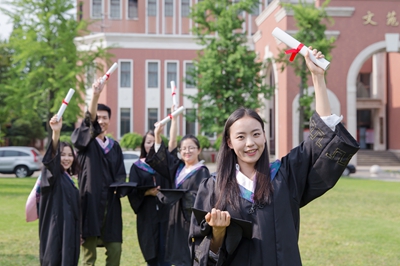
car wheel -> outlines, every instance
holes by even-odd
[[[347,168],[346,167],[342,174],[344,176],[349,176],[350,172],[351,171]]]
[[[31,177],[33,175],[34,171],[29,171],[27,175],[27,177]]]
[[[27,176],[28,176],[28,172],[29,172],[28,168],[25,166],[17,166],[14,171],[15,174],[17,178],[23,178]]]

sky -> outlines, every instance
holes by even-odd
[[[0,13],[0,39],[8,39],[12,30],[12,24],[8,22],[10,18],[1,12]],[[7,8],[7,5],[5,5],[4,0],[0,0],[0,7],[5,8]]]

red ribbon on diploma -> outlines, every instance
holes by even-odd
[[[173,117],[172,114],[170,114],[168,115],[171,120],[172,120]]]
[[[107,78],[106,80],[108,80],[110,76],[110,74],[106,73],[105,76],[106,74]]]
[[[66,105],[68,105],[68,102],[65,101],[65,99],[63,99],[62,103]]]
[[[300,51],[304,45],[305,44],[300,43],[296,49],[290,49],[285,51],[286,54],[290,54],[291,53],[290,61],[292,62],[296,56]]]

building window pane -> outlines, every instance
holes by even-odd
[[[120,71],[120,87],[125,88],[130,88],[131,86],[131,63],[129,62],[121,62]]]
[[[185,122],[186,128],[186,134],[189,134],[196,135],[196,109],[186,109],[186,124]]]
[[[128,0],[128,18],[138,18],[138,0]]]
[[[254,16],[258,16],[259,14],[260,7],[259,3],[256,3],[254,7],[252,9],[252,15]]]
[[[165,134],[168,139],[170,135],[170,133],[171,123],[167,123],[166,126],[166,134]],[[166,113],[167,111],[167,115],[169,115],[171,112],[171,108],[167,108]],[[175,108],[176,110],[176,107]]]
[[[194,66],[193,63],[186,63],[185,72],[186,72],[185,75],[186,80],[188,80],[192,81],[193,83],[193,78],[191,74],[189,73],[194,70]],[[194,84],[190,84],[186,81],[186,85],[185,88],[196,88],[196,86]]]
[[[157,16],[157,0],[148,0],[148,16]]]
[[[165,16],[168,17],[172,17],[174,12],[173,11],[173,0],[165,0]]]
[[[102,0],[92,0],[92,17],[95,18],[101,18],[102,16]]]
[[[94,82],[96,78],[96,65],[94,61],[93,63],[87,66],[86,69],[86,88],[91,88],[91,87]]]
[[[120,0],[110,0],[110,18],[115,18],[119,19],[120,17]]]
[[[174,81],[176,86],[177,86],[177,63],[167,63],[167,88],[171,88],[171,81]]]
[[[158,88],[158,63],[154,62],[150,62],[149,64],[148,62],[148,88]]]
[[[120,111],[120,133],[121,137],[125,134],[130,132],[131,109],[129,108],[121,108]]]
[[[156,108],[148,108],[148,129],[146,130],[152,130],[154,129],[154,125],[157,121],[158,123],[158,109]]]
[[[190,0],[182,0],[181,5],[181,16],[184,17],[188,17],[188,16],[190,12]]]

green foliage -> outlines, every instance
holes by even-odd
[[[66,142],[72,145],[71,136],[71,134],[62,134],[60,137],[60,142]]]
[[[124,134],[120,142],[119,141],[120,146],[127,149],[131,149],[133,150],[140,146],[143,138],[140,134],[134,132],[132,133],[128,133]]]
[[[211,145],[209,140],[208,137],[207,137],[203,135],[198,135],[197,138],[199,140],[200,146],[202,149],[207,148],[209,148]]]
[[[42,139],[45,135],[44,129],[40,119],[35,113],[31,113],[30,117],[22,117],[12,122],[11,127],[6,135],[9,139],[12,145],[19,146],[27,146],[31,144],[35,139]]]
[[[214,149],[217,151],[219,151],[219,149],[222,143],[222,135],[219,135],[216,140],[214,144],[213,145]]]
[[[169,141],[169,140],[166,136],[162,135],[161,136],[162,140],[165,146],[168,147]]]
[[[247,46],[247,32],[242,31],[243,18],[237,14],[243,11],[249,13],[259,0],[242,0],[234,4],[228,0],[204,0],[194,6],[190,15],[194,22],[193,33],[196,37],[197,43],[205,47],[198,55],[194,62],[194,67],[189,73],[190,77],[185,79],[186,83],[194,85],[198,88],[198,94],[186,96],[191,99],[193,103],[198,104],[198,120],[203,132],[222,132],[224,124],[229,115],[240,106],[256,109],[261,106],[261,98],[268,98],[272,90],[262,83],[263,78],[260,74],[262,63],[256,62],[256,53]]]
[[[81,113],[81,106],[84,102],[85,88],[91,85],[86,83],[85,70],[98,58],[107,59],[109,55],[103,47],[93,47],[88,51],[78,51],[73,39],[86,30],[87,25],[86,21],[77,21],[71,11],[75,9],[73,0],[15,0],[9,2],[10,10],[0,10],[9,17],[14,26],[14,28],[6,47],[13,52],[7,74],[7,79],[1,81],[1,90],[4,97],[4,107],[11,118],[24,117],[33,112],[37,113],[43,121],[49,121],[53,114],[57,113],[62,101],[71,87],[77,90],[70,102],[66,111],[63,116],[63,124],[73,124]],[[47,126],[48,136],[51,136],[51,129]]]
[[[298,30],[294,37],[296,39],[308,46],[310,46],[322,52],[327,60],[331,61],[331,57],[330,52],[334,47],[333,43],[336,40],[332,37],[328,39],[325,34],[327,27],[324,23],[329,23],[333,24],[333,19],[327,15],[325,9],[331,1],[329,0],[324,1],[320,8],[315,7],[314,2],[310,3],[300,0],[299,3],[294,4],[290,3],[281,3],[282,7],[293,10],[296,23]],[[294,68],[296,76],[300,77],[299,92],[299,117],[300,121],[299,126],[299,137],[301,142],[303,139],[303,130],[305,126],[305,121],[308,121],[312,114],[311,105],[314,99],[314,95],[308,93],[308,79],[310,74],[305,62],[304,57],[298,55],[293,62],[289,62],[289,56],[285,54],[285,49],[280,51],[280,52],[275,60],[277,63],[281,63],[281,71],[290,66]]]
[[[182,140],[182,136],[177,136],[177,140],[178,146],[181,140]]]

